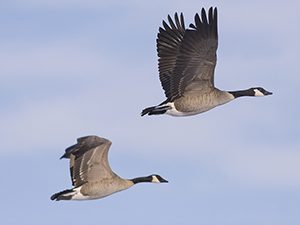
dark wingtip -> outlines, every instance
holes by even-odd
[[[194,24],[190,23],[189,27],[195,29],[196,29],[196,26]]]
[[[60,159],[65,158],[70,158],[71,154],[72,154],[72,150],[76,147],[77,144],[75,144],[71,146],[66,149],[64,155],[61,156]]]

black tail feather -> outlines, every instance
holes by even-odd
[[[147,114],[150,115],[157,115],[166,113],[166,111],[172,107],[168,106],[164,105],[166,106],[147,107],[149,108],[144,109],[141,114],[141,116],[143,116]]]
[[[150,113],[151,111],[155,109],[155,107],[147,107],[149,108],[145,108],[141,113],[141,116],[143,116]]]
[[[63,191],[62,191],[52,195],[51,198],[51,200],[57,200],[55,201],[64,200],[71,200],[72,196],[73,195],[69,195],[65,196],[64,194],[70,193],[74,191],[72,189],[68,189]]]

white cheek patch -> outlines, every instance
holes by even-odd
[[[156,183],[160,183],[160,182],[157,178],[156,176],[152,176],[152,182]]]
[[[254,94],[255,92],[254,96],[259,97],[265,96],[262,92],[257,89],[254,89]]]

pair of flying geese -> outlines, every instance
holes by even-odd
[[[218,45],[217,16],[217,8],[210,7],[207,18],[206,11],[202,8],[201,17],[197,14],[195,16],[195,24],[190,24],[188,29],[185,28],[183,15],[181,12],[180,17],[175,12],[174,21],[168,16],[169,25],[163,20],[163,28],[159,28],[157,43],[159,77],[167,99],[157,106],[149,107],[142,111],[141,116],[147,115],[168,114],[174,116],[188,116],[201,113],[228,102],[236,98],[244,96],[264,96],[273,94],[260,87],[251,88],[246,90],[232,91],[222,91],[214,87],[214,71],[216,64],[216,53]],[[108,153],[111,143],[109,140],[95,136],[88,136],[77,139],[77,144],[66,149],[65,153],[61,158],[70,158],[70,170],[72,181],[74,188],[62,191],[51,196],[51,200],[84,200],[101,198],[126,189],[139,182],[151,182],[158,183],[169,182],[158,175],[153,175],[131,179],[123,179],[113,172],[110,167],[107,159]]]

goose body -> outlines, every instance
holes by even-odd
[[[65,190],[57,193],[51,196],[51,200],[88,200],[101,198],[126,189],[140,182],[148,182],[159,183],[168,182],[158,175],[153,175],[131,179],[125,179],[121,178],[111,170],[107,158],[109,149],[112,143],[108,140],[97,136],[88,136],[77,139],[78,143],[66,149],[65,153],[61,158],[70,158],[70,171],[72,183],[75,187],[74,188]]]
[[[149,107],[144,109],[140,115],[168,114],[174,116],[189,116],[205,112],[215,107],[226,103],[236,98],[244,96],[264,96],[273,94],[260,87],[256,87],[238,91],[224,91],[220,90],[214,86],[214,72],[216,64],[216,53],[218,45],[217,16],[217,8],[213,9],[212,6],[209,10],[207,19],[205,10],[202,7],[201,20],[198,14],[195,15],[195,24],[190,24],[190,29],[185,29],[183,14],[179,17],[176,12],[174,17],[175,22],[168,16],[169,25],[163,20],[163,28],[159,29],[157,41],[157,50],[159,58],[159,77],[167,99],[157,106]]]

